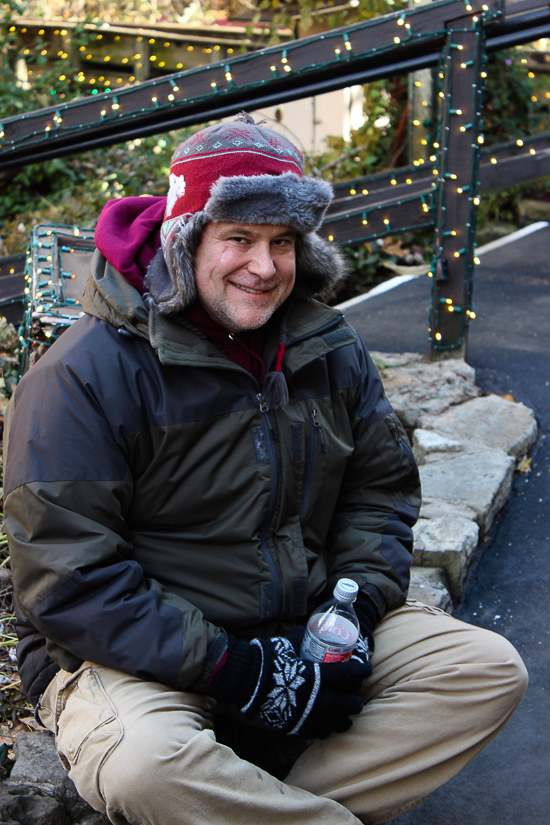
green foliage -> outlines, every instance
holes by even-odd
[[[486,70],[487,76],[484,98],[483,116],[485,143],[491,145],[512,140],[537,132],[549,130],[550,122],[547,105],[541,102],[539,87],[547,86],[547,79],[530,78],[525,65],[520,62],[525,53],[520,47],[492,53],[489,57]]]
[[[485,144],[489,146],[514,140],[538,132],[550,130],[550,117],[545,93],[548,88],[548,79],[544,74],[531,78],[524,62],[532,51],[522,46],[490,54],[486,70],[488,75],[485,88],[483,114],[483,125]],[[524,198],[549,199],[548,183],[544,180],[504,188],[483,195],[478,212],[477,231],[481,235],[498,223],[520,226],[521,222],[519,204]]]
[[[433,233],[430,228],[403,233],[397,238],[390,236],[372,242],[368,242],[351,247],[343,247],[343,251],[347,258],[349,271],[348,276],[340,282],[328,300],[331,305],[337,304],[364,293],[401,271],[400,267],[425,265],[430,261]]]
[[[38,35],[33,45],[23,52],[16,31],[12,31],[14,15],[24,15],[24,6],[15,0],[7,0],[2,3],[0,17],[0,94],[2,101],[2,116],[7,117],[53,105],[58,101],[66,101],[80,96],[79,79],[79,72],[71,66],[70,56],[59,57],[52,63],[48,54],[49,44],[42,36]],[[86,18],[73,29],[71,37],[72,47],[77,49],[88,44],[89,37],[84,25],[90,21]],[[17,78],[16,65],[18,57],[24,57],[29,70],[29,80],[27,84]]]
[[[478,229],[483,229],[488,222],[519,223],[519,212],[518,210],[519,202],[524,196],[524,192],[525,186],[515,186],[487,194],[481,200],[480,206],[478,210]]]
[[[311,28],[317,25],[331,29],[360,22],[392,11],[407,8],[407,2],[403,0],[357,0],[356,4],[343,4],[337,0],[333,3],[328,3],[324,0],[261,0],[258,6],[258,11],[253,19],[253,25],[260,20],[261,12],[270,12],[272,16],[270,25],[271,43],[280,42],[276,30],[282,27],[289,29],[293,32],[295,37],[301,37],[307,35]],[[334,11],[330,12],[330,6],[334,4]]]
[[[129,196],[152,195],[165,195],[167,191],[170,160],[175,149],[195,128],[176,131],[163,136],[140,139],[114,146],[23,168],[3,189],[3,196],[0,200],[0,235],[10,255],[25,250],[32,226],[41,223],[55,223],[93,227],[103,206],[109,199]]]

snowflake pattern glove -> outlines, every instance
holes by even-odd
[[[369,644],[369,639],[363,637],[360,632],[351,658],[351,660],[366,664],[369,663],[372,655],[372,651]]]
[[[235,703],[247,717],[261,720],[268,726],[283,733],[311,738],[324,738],[331,733],[347,731],[353,722],[349,717],[360,712],[365,702],[359,695],[364,679],[373,671],[369,663],[350,660],[334,664],[318,664],[300,660],[288,638],[254,639],[248,644],[229,637],[228,659],[208,688],[208,694],[221,701]]]

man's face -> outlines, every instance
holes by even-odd
[[[210,223],[206,228],[195,257],[195,275],[198,294],[202,305],[213,319],[233,333],[262,327],[286,299],[292,290],[295,279],[295,230],[286,226],[239,224],[230,222]]]

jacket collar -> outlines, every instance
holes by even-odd
[[[85,312],[108,322],[118,328],[122,327],[135,335],[149,340],[163,365],[177,366],[218,367],[243,371],[240,367],[222,354],[216,346],[194,334],[192,330],[162,315],[153,307],[148,307],[139,292],[125,280],[97,249],[94,255],[82,305]],[[342,312],[312,299],[290,298],[287,323],[287,346],[283,368],[293,373],[312,360],[358,339],[356,333],[347,323]],[[268,365],[275,356],[278,344],[278,325],[276,314],[269,325],[266,345],[265,358]]]

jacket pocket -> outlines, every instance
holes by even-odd
[[[300,524],[303,526],[305,522],[309,508],[314,480],[318,461],[319,451],[325,454],[328,452],[325,441],[320,421],[319,421],[316,408],[310,412],[310,428],[309,447],[307,453],[302,493],[302,499],[300,511]]]
[[[274,537],[274,544],[281,576],[283,591],[283,614],[284,618],[303,616],[307,611],[308,583],[308,553],[304,545],[303,538],[298,518],[294,516],[280,529]]]

